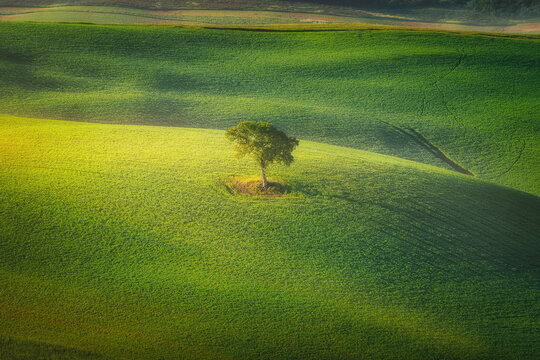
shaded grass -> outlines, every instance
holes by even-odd
[[[246,196],[230,196],[218,181],[234,174],[256,174],[258,169],[252,162],[234,160],[234,151],[221,131],[182,128],[108,125],[3,117],[0,122],[0,328],[0,337],[49,344],[113,358],[288,359],[300,358],[351,359],[405,358],[420,359],[537,358],[540,352],[536,339],[539,332],[539,198],[439,168],[357,150],[302,141],[291,168],[271,167],[268,172],[289,184],[292,192],[304,194],[262,201]]]
[[[0,356],[5,359],[48,359],[52,360],[93,359],[103,359],[104,357],[98,354],[78,350],[44,343],[40,343],[28,341],[24,341],[8,338],[4,338],[0,337]]]

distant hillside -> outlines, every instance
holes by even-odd
[[[441,6],[445,7],[460,6],[469,6],[477,11],[493,13],[498,12],[511,12],[533,10],[538,10],[540,6],[540,0],[287,0],[291,2],[306,2],[310,3],[335,4],[354,7],[389,8],[402,8],[424,6]]]
[[[468,6],[475,10],[485,13],[510,13],[521,12],[540,13],[540,0],[233,0],[229,1],[223,0],[201,0],[194,2],[182,0],[26,0],[16,1],[2,0],[0,4],[19,6],[30,5],[72,4],[79,5],[117,5],[142,8],[161,9],[194,8],[229,9],[265,9],[272,8],[283,9],[300,6],[305,7],[321,5],[332,8],[343,6],[348,7],[364,9],[413,8],[422,6],[461,7]]]

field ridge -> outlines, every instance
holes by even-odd
[[[467,175],[474,176],[474,174],[469,171],[453,160],[443,153],[438,147],[433,144],[428,140],[420,133],[414,129],[409,127],[405,129],[390,123],[386,122],[389,125],[401,133],[409,137],[422,147],[431,153],[437,158],[448,164],[451,168],[457,172]]]
[[[139,125],[115,125],[0,116],[0,322],[0,337],[63,345],[113,358],[178,358],[178,353],[190,358],[286,359],[301,358],[367,358],[449,359],[504,358],[517,354],[524,359],[535,359],[540,352],[535,336],[538,332],[539,229],[539,197],[430,165],[349,148],[301,140],[291,167],[271,166],[269,176],[281,179],[290,186],[291,196],[263,199],[230,195],[218,181],[227,177],[256,174],[258,169],[249,159],[237,160],[222,130]],[[6,358],[21,349],[8,346]]]

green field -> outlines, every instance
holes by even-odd
[[[442,167],[451,168],[430,150],[432,146],[477,177],[538,195],[540,191],[540,139],[537,119],[540,112],[539,58],[540,42],[536,37],[498,37],[483,35],[364,28],[348,31],[311,31],[306,27],[257,28],[262,31],[141,26],[115,26],[12,23],[0,23],[0,112],[23,116],[110,123],[162,125],[224,129],[242,120],[260,120],[269,121],[300,138],[396,156]]]
[[[19,20],[116,22],[149,22],[184,21],[206,25],[183,26],[67,24],[0,21],[0,359],[524,359],[540,359],[540,36],[431,31],[356,24],[330,24],[303,25],[301,13],[240,11],[190,12],[94,7],[53,7],[38,11],[18,9]],[[288,192],[282,197],[259,197],[235,193],[225,186],[235,179],[258,175],[258,168],[250,158],[238,160],[223,131],[243,120],[268,121],[300,140],[292,166],[270,166],[267,175],[288,185]]]
[[[540,198],[446,170],[393,157],[302,140],[292,167],[271,167],[270,175],[288,182],[292,192],[283,198],[261,199],[228,193],[220,181],[235,175],[257,174],[257,169],[249,160],[237,161],[222,131],[171,127],[93,124],[2,116],[0,126],[0,358],[75,358],[302,359],[460,359],[537,358],[540,348],[536,338],[540,330],[538,241]]]

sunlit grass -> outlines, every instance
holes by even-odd
[[[222,131],[154,126],[109,125],[4,117],[0,119],[0,342],[4,357],[23,352],[35,357],[93,358],[99,354],[113,358],[233,358],[438,359],[515,357],[532,360],[538,353],[538,250],[540,200],[536,197],[439,168],[362,151],[301,140],[292,167],[270,166],[268,173],[290,185],[291,195],[264,199],[228,193],[221,180],[233,177],[257,175],[257,164],[236,158]]]

